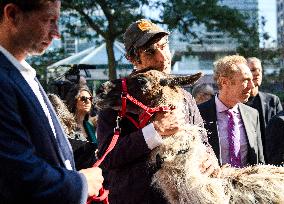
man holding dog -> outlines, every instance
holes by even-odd
[[[176,133],[181,127],[185,119],[189,124],[203,125],[203,122],[194,100],[191,95],[185,92],[184,100],[184,104],[188,111],[188,118],[183,118],[179,113],[174,111],[157,113],[153,122],[140,129],[136,128],[129,120],[124,118],[120,123],[121,132],[120,137],[115,147],[105,160],[104,165],[108,172],[107,180],[109,181],[110,197],[110,202],[119,204],[130,203],[139,203],[162,204],[167,202],[161,193],[151,185],[153,175],[159,167],[151,167],[147,162],[150,152],[156,147],[162,144],[162,138]],[[159,27],[148,20],[142,19],[131,24],[126,31],[124,35],[124,42],[126,50],[126,57],[134,66],[136,71],[150,68],[169,73],[171,72],[171,56],[169,48],[168,39],[169,33],[163,30]],[[100,111],[98,115],[97,132],[99,144],[99,153],[103,154],[113,135],[113,129],[116,125],[116,117],[118,112],[107,108],[106,110]],[[204,162],[200,165],[200,169],[203,173],[212,174],[217,168],[217,162],[213,162],[208,154],[204,159]],[[131,116],[137,119],[137,115]],[[206,137],[203,142],[207,143]]]

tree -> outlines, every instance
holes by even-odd
[[[160,3],[159,7],[163,8],[160,17],[163,20],[160,22],[169,25],[169,29],[177,29],[185,35],[189,35],[192,37],[198,38],[195,30],[192,30],[192,27],[196,25],[205,25],[208,31],[220,31],[228,33],[231,36],[237,38],[241,37],[244,33],[250,30],[246,22],[247,17],[242,14],[237,10],[224,6],[219,5],[217,0],[192,0],[188,1],[182,0],[167,0],[166,2]]]
[[[237,52],[241,55],[245,57],[256,56],[254,57],[259,57],[260,55],[259,42],[260,44],[258,28],[258,23],[256,23],[252,25],[250,32],[247,32],[245,36],[244,34],[243,37],[239,39],[240,46],[237,48]]]
[[[95,35],[103,38],[106,43],[109,67],[109,79],[116,79],[115,61],[113,49],[113,44],[116,38],[120,38],[130,23],[146,16],[142,9],[146,6],[156,10],[159,14],[159,18],[152,19],[154,22],[167,25],[170,30],[177,29],[183,33],[183,34],[198,37],[195,32],[190,29],[193,24],[203,24],[210,30],[227,31],[231,36],[239,38],[243,34],[249,31],[248,27],[245,22],[245,17],[236,10],[227,7],[218,5],[217,0],[166,0],[162,1],[140,0],[62,0],[63,13],[68,14],[62,19],[65,19],[65,25],[68,31],[73,35],[84,37],[92,37],[88,31],[89,28],[96,32]]]
[[[97,33],[95,35],[102,37],[106,43],[108,59],[109,71],[109,79],[116,79],[115,59],[113,49],[114,41],[122,35],[131,22],[132,22],[143,17],[141,7],[146,4],[147,6],[148,0],[129,0],[125,1],[121,0],[120,1],[104,0],[62,0],[62,7],[66,14],[68,14],[69,18],[65,18],[66,27],[72,35],[78,35],[82,37],[92,37],[88,33],[88,28],[90,28]],[[76,20],[79,20],[80,24],[75,24]],[[70,20],[68,23],[66,20]]]
[[[271,37],[265,29],[266,21],[265,17],[261,16],[260,21],[260,29],[258,29],[258,22],[255,22],[251,27],[250,32],[247,33],[240,38],[239,39],[240,46],[237,48],[237,52],[241,55],[245,57],[256,57],[260,59],[264,62],[268,61],[268,62],[273,64],[277,63],[277,62],[281,56],[281,49],[277,48],[268,48],[266,47],[266,43]],[[262,47],[260,47],[260,43],[262,43]]]

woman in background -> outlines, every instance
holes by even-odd
[[[92,107],[93,98],[91,92],[87,86],[77,85],[75,85],[75,86],[71,88],[67,94],[66,99],[66,104],[70,112],[74,114],[76,123],[77,123],[78,130],[85,139],[95,144],[97,144],[96,132],[95,128],[96,124],[96,117],[90,117],[90,115]]]
[[[97,144],[91,143],[93,142],[88,142],[88,141],[84,135],[80,132],[74,116],[72,113],[70,113],[67,107],[64,103],[57,95],[53,94],[48,94],[48,97],[53,106],[64,130],[72,147],[73,152],[74,156],[75,164],[77,170],[92,167],[94,163],[95,163],[97,159],[96,156]]]

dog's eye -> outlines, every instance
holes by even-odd
[[[147,79],[143,78],[138,78],[138,81],[139,85],[143,85],[147,84],[148,80],[147,82]]]

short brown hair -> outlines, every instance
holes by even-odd
[[[18,6],[22,11],[27,12],[33,11],[35,10],[39,10],[45,3],[50,1],[52,2],[61,1],[59,0],[1,0],[0,3],[0,21],[2,20],[5,6],[8,4],[14,4]]]
[[[231,78],[233,74],[239,71],[239,67],[236,65],[242,63],[247,64],[247,60],[242,56],[238,55],[229,55],[231,56],[226,56],[214,62],[214,79],[216,82],[219,89],[221,89],[220,77],[224,77]]]

